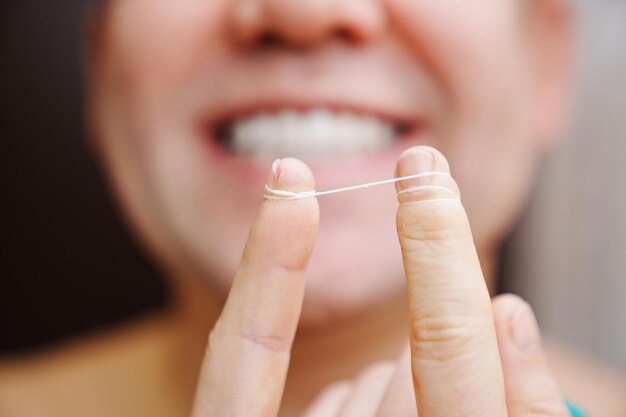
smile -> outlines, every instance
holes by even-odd
[[[263,109],[219,122],[214,129],[213,136],[224,150],[231,154],[252,159],[259,162],[269,161],[284,157],[294,157],[311,161],[348,157],[365,157],[383,152],[393,146],[395,142],[416,129],[416,124],[396,121],[371,113],[321,107],[315,107],[304,109],[287,106],[270,110]]]

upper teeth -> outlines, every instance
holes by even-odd
[[[234,152],[260,159],[271,159],[289,156],[299,158],[321,158],[329,156],[373,153],[387,147],[394,140],[395,128],[393,124],[371,116],[343,112],[337,113],[322,109],[318,109],[303,113],[289,110],[271,114],[259,114],[235,121],[232,127],[229,145]]]

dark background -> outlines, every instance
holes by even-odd
[[[0,134],[2,147],[0,151],[0,355],[28,352],[45,347],[89,330],[95,330],[163,306],[166,301],[166,294],[160,277],[130,237],[125,224],[108,195],[105,181],[85,136],[83,117],[82,60],[81,41],[88,0],[1,0],[0,5]]]

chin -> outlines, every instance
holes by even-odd
[[[351,227],[333,234],[328,234],[326,228],[321,228],[318,241],[306,272],[306,287],[299,327],[312,329],[348,321],[369,314],[381,305],[403,296],[405,288],[405,281],[400,250],[396,251],[395,230],[388,231],[387,235],[376,233],[376,227],[371,232],[368,240],[357,233],[350,233]],[[214,258],[220,260],[201,267],[205,272],[198,278],[209,291],[220,294],[220,298],[225,298],[230,290],[238,261],[239,252],[234,244],[227,252],[223,246],[219,257]],[[383,235],[388,239],[381,239]]]
[[[353,257],[344,253],[346,261],[340,264],[331,259],[320,259],[315,253],[307,273],[307,283],[300,323],[301,328],[315,328],[350,320],[364,315],[368,315],[380,305],[397,298],[404,293],[405,281],[400,257],[390,256],[377,263],[367,262],[368,258],[360,258],[358,262],[352,262],[351,258],[358,258],[358,253]]]
[[[371,314],[379,306],[399,297],[402,293],[403,287],[402,279],[397,279],[394,286],[387,288],[385,292],[370,291],[362,292],[352,292],[343,288],[325,287],[322,291],[310,290],[306,292],[299,324],[300,328],[311,329],[334,325]]]

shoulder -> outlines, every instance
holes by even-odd
[[[590,417],[609,417],[626,415],[626,375],[611,367],[563,345],[549,338],[546,342],[546,351],[550,365],[567,399],[583,411]]]
[[[154,364],[163,363],[167,353],[167,346],[159,336],[153,324],[142,323],[108,331],[37,353],[20,357],[0,358],[0,415],[54,416],[79,416],[144,415],[143,404],[157,401],[145,401],[156,392],[162,392],[154,382],[162,379]],[[150,413],[153,415],[163,415],[163,413]]]

